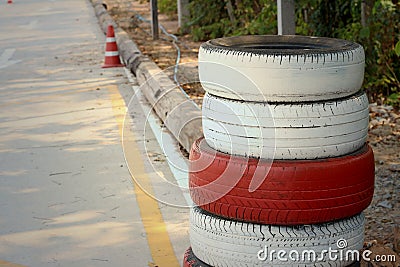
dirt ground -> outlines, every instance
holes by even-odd
[[[370,107],[370,128],[368,140],[374,151],[376,167],[376,181],[374,198],[372,203],[365,213],[367,219],[366,232],[366,241],[374,240],[391,248],[400,247],[400,230],[394,231],[400,224],[400,134],[400,116],[398,111],[389,106],[373,104]],[[177,58],[177,51],[174,46],[172,38],[160,32],[160,40],[152,40],[150,23],[142,20],[150,18],[149,4],[145,2],[122,0],[113,1],[107,0],[108,10],[120,27],[127,31],[143,53],[150,57],[164,70],[170,75],[171,79],[175,78],[173,68]],[[192,41],[189,35],[179,35],[176,18],[170,18],[160,13],[158,22],[170,33],[177,35],[178,39],[177,44],[180,50],[181,56],[180,63],[191,63],[187,66],[180,64],[177,77],[186,93],[200,106],[204,92],[197,80],[197,54],[200,43]]]
[[[143,53],[149,57],[174,80],[174,68],[178,55],[178,51],[174,45],[173,37],[168,36],[160,29],[158,40],[153,40],[151,33],[150,14],[149,4],[144,1],[117,0],[113,1],[108,0],[107,3],[109,14],[117,21],[119,26],[127,32],[135,42]],[[201,43],[192,41],[190,35],[179,35],[177,17],[171,18],[163,14],[159,14],[159,24],[166,29],[169,34],[175,35],[178,39],[176,43],[179,48],[180,57],[178,70],[176,74],[177,79],[188,96],[197,104],[201,106],[204,93],[203,89],[198,81],[197,68],[197,56],[199,47]]]

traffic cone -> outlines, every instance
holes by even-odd
[[[114,32],[114,29],[112,25],[109,25],[108,28],[106,38],[105,62],[102,68],[121,67],[125,66],[121,63],[119,56],[118,48],[117,45]]]
[[[8,4],[12,4],[13,3],[12,0],[8,0],[7,2]]]

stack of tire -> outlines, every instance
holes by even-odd
[[[191,196],[195,204],[190,213],[190,247],[185,254],[183,266],[348,266],[356,261],[351,257],[327,257],[326,251],[361,250],[364,238],[364,217],[362,212],[371,202],[374,189],[374,161],[373,152],[366,142],[368,126],[368,99],[364,92],[360,91],[364,74],[365,57],[363,48],[358,44],[344,40],[301,36],[240,36],[212,40],[202,44],[199,53],[199,74],[202,85],[206,92],[202,106],[204,138],[197,140],[193,145],[190,155],[189,183]],[[300,257],[314,250],[316,257]]]

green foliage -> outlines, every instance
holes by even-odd
[[[296,33],[303,35],[322,36],[352,40],[363,45],[366,55],[366,63],[364,88],[371,98],[376,100],[386,98],[387,102],[399,107],[400,81],[400,2],[396,0],[338,0],[334,1],[322,0],[295,0],[296,8]],[[191,18],[189,25],[194,39],[200,41],[225,36],[253,34],[276,34],[277,25],[276,20],[277,13],[276,0],[226,0],[222,1],[208,0],[192,0],[190,4]],[[229,11],[229,1],[232,7]]]
[[[247,35],[272,34],[276,34],[277,30],[277,25],[276,20],[277,12],[276,1],[265,0],[253,1],[244,0],[240,1],[236,1],[236,6],[234,14],[236,18],[237,22],[234,26],[233,35]],[[248,7],[252,4],[251,8]],[[247,8],[243,7],[247,6]]]
[[[383,96],[389,96],[400,92],[400,69],[399,58],[396,54],[396,43],[400,38],[400,4],[395,5],[390,1],[376,1],[372,7],[367,26],[370,33],[367,38],[358,38],[364,46],[366,50],[366,70],[364,87],[370,94],[376,98]]]
[[[398,107],[400,107],[400,93],[393,93],[387,97],[387,104]]]
[[[177,0],[158,0],[157,2],[158,8],[160,12],[165,14],[169,17],[171,18],[176,17],[177,13]]]
[[[228,20],[228,16],[224,10],[224,4],[222,1],[200,0],[198,1],[192,1],[190,4],[190,10],[192,19],[188,24],[191,28],[192,35],[194,40],[196,41],[216,38],[225,35],[227,27],[226,26]]]
[[[252,34],[276,34],[276,0],[259,0],[255,1],[245,0],[229,0],[232,5],[233,11],[230,18],[227,6],[228,0],[223,1],[207,0],[194,0],[190,2],[191,20],[187,25],[190,26],[193,37],[195,41],[205,40],[225,36]]]
[[[296,0],[296,7],[297,25],[296,30],[298,34],[308,35],[323,36],[345,39],[358,42],[363,45],[366,55],[366,63],[364,88],[372,99],[377,100],[384,98],[392,105],[399,106],[400,84],[399,82],[400,76],[400,5],[399,1],[376,0],[365,0],[364,12],[362,8],[362,0],[342,0],[334,1],[314,0],[310,1],[302,0]]]
[[[399,40],[396,45],[395,48],[395,52],[398,57],[400,57],[400,40]]]

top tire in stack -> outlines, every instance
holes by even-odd
[[[315,266],[313,261],[280,261],[276,258],[270,258],[268,264],[259,260],[259,252],[283,249],[288,253],[290,248],[296,248],[300,254],[305,250],[314,250],[317,254],[327,248],[357,250],[363,248],[364,218],[362,212],[372,201],[374,182],[374,161],[372,149],[366,144],[368,125],[368,98],[360,89],[363,81],[365,60],[363,48],[358,44],[343,40],[317,37],[295,36],[241,36],[211,40],[202,44],[199,51],[199,74],[202,85],[206,92],[203,102],[203,124],[204,138],[196,141],[191,150],[189,182],[192,199],[198,207],[192,208],[190,237],[193,257],[211,266]],[[317,266],[348,266],[354,259],[325,259]],[[338,243],[344,240],[347,246]]]

